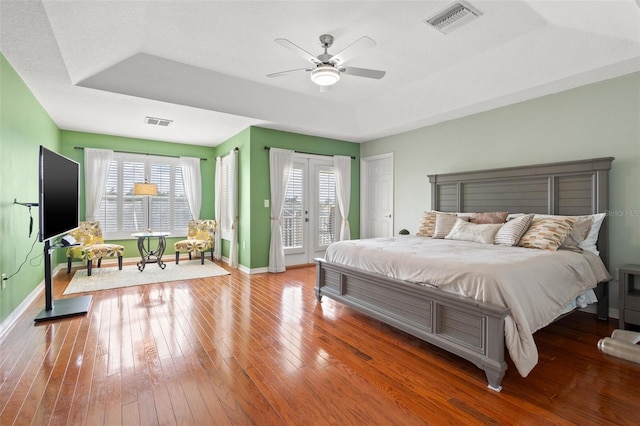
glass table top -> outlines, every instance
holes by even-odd
[[[135,237],[141,238],[142,237],[164,237],[170,235],[170,233],[168,232],[158,231],[154,231],[150,232],[147,231],[143,232],[139,232],[130,234]]]

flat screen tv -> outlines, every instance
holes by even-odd
[[[40,146],[39,161],[39,224],[40,228],[39,241],[49,240],[78,227],[79,219],[79,163]]]

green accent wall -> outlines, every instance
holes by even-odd
[[[10,276],[16,274],[5,282],[6,288],[0,291],[0,322],[4,321],[20,304],[44,279],[43,256],[43,244],[37,241],[39,211],[37,206],[30,209],[34,220],[33,234],[29,238],[29,209],[23,206],[13,204],[14,198],[21,202],[38,202],[39,193],[38,162],[40,144],[54,151],[60,152],[59,130],[35,97],[4,56],[0,53],[0,168],[2,175],[0,182],[0,236],[2,240],[0,247],[0,272]],[[27,261],[21,266],[26,257]]]
[[[359,219],[360,213],[359,204],[360,144],[333,139],[318,137],[258,127],[249,127],[216,148],[216,155],[225,155],[235,147],[239,147],[239,264],[253,270],[268,267],[270,237],[270,208],[264,208],[264,199],[270,199],[269,166],[269,155],[264,146],[329,155],[345,155],[357,157],[352,161],[351,180],[351,200],[349,218],[352,238],[358,238],[360,225]],[[228,257],[228,242],[223,241],[223,255]]]
[[[614,160],[610,174],[610,212],[608,216],[610,235],[610,271],[626,263],[640,263],[640,72],[593,84],[400,134],[363,143],[361,153],[363,157],[392,152],[394,156],[395,234],[403,227],[415,233],[422,211],[430,208],[431,195],[427,174],[442,173],[613,156]],[[612,292],[612,306],[617,306],[617,295]]]
[[[79,162],[81,166],[80,219],[85,220],[84,173],[84,151],[73,147],[83,147],[107,149],[145,154],[162,155],[178,157],[183,156],[187,157],[206,158],[206,161],[201,161],[202,189],[202,197],[201,218],[214,218],[214,173],[215,169],[214,148],[194,145],[164,142],[107,135],[61,130],[60,135],[60,154]],[[133,238],[122,240],[110,240],[110,242],[123,245],[125,249],[125,258],[134,258],[139,255],[137,245],[137,239]],[[179,240],[184,239],[185,235],[176,235],[167,238],[167,247],[165,254],[174,254],[173,243]],[[56,258],[57,263],[66,262],[65,254],[60,250]]]
[[[353,240],[359,237],[360,221],[360,210],[359,206],[360,194],[359,178],[360,174],[360,144],[331,139],[298,134],[257,127],[251,127],[251,176],[249,186],[251,193],[251,268],[259,268],[268,266],[270,238],[270,208],[264,208],[264,200],[270,198],[269,167],[269,152],[263,148],[266,146],[329,155],[344,155],[357,157],[352,161],[351,176],[351,199],[350,210],[348,219]]]

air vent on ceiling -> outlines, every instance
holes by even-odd
[[[173,121],[173,120],[164,119],[160,118],[150,117],[147,116],[145,119],[146,124],[162,126],[166,127],[170,125]]]
[[[476,9],[465,3],[457,2],[436,15],[424,21],[446,35],[447,34],[482,15],[482,13]]]

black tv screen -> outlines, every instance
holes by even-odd
[[[39,197],[40,241],[48,240],[77,228],[79,220],[79,163],[40,146],[39,169]]]

